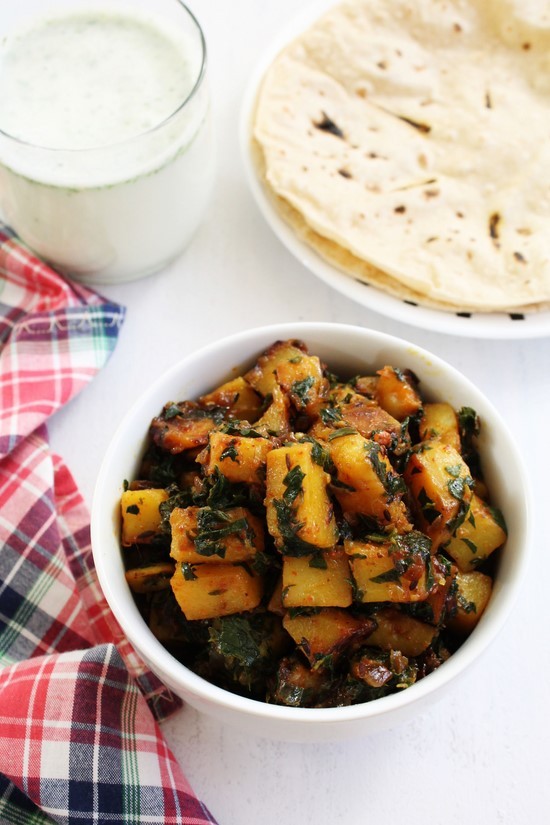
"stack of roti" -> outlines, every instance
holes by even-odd
[[[550,307],[550,2],[546,0],[354,0],[334,7],[279,54],[263,79],[256,106],[253,132],[254,152],[268,190],[284,217],[311,246],[338,268],[402,299],[452,311],[526,311]]]

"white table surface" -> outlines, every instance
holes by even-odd
[[[50,422],[52,447],[66,459],[90,505],[99,464],[115,428],[128,407],[152,380],[180,357],[220,337],[248,327],[284,321],[317,320],[356,324],[396,334],[439,354],[481,387],[503,414],[524,452],[534,491],[536,528],[530,568],[516,607],[504,631],[456,689],[413,722],[380,734],[340,744],[300,745],[261,740],[227,727],[186,707],[164,725],[164,732],[190,781],[222,825],[355,823],[404,820],[410,825],[500,824],[546,823],[550,802],[549,762],[550,606],[547,583],[550,535],[545,515],[549,508],[548,489],[550,394],[550,339],[506,342],[466,339],[427,332],[376,315],[342,297],[302,268],[272,235],[251,198],[244,179],[238,144],[239,107],[248,76],[270,40],[297,10],[293,0],[199,0],[191,4],[204,28],[210,52],[210,74],[218,149],[217,186],[202,227],[182,257],[167,270],[142,281],[103,289],[103,294],[127,306],[127,316],[115,354],[94,382]]]

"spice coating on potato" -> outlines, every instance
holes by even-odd
[[[128,490],[123,493],[121,499],[122,531],[122,546],[129,546],[136,543],[149,543],[159,531],[162,518],[159,509],[160,504],[168,499],[168,495],[164,489],[148,489],[144,490]]]
[[[254,609],[260,602],[262,594],[262,579],[250,573],[246,568],[239,566],[212,564],[203,564],[182,569],[182,565],[178,565],[171,581],[172,590],[187,620],[208,619]]]
[[[310,550],[331,548],[337,543],[339,534],[327,488],[331,478],[313,458],[313,445],[305,442],[279,448],[271,451],[267,457],[266,496],[266,516],[268,529],[278,546],[287,548],[287,554],[303,553],[304,545],[310,545]]]

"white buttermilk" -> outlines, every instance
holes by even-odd
[[[41,19],[4,41],[0,49],[0,79],[2,91],[0,114],[0,202],[5,218],[32,248],[73,275],[92,282],[112,282],[151,272],[174,257],[187,242],[202,215],[212,182],[212,151],[205,83],[196,88],[202,67],[201,45],[186,34],[172,31],[159,20],[131,13],[117,13],[106,10]]]

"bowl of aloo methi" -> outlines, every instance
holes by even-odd
[[[390,726],[426,708],[476,660],[481,679],[485,649],[501,628],[516,597],[529,547],[529,487],[519,451],[498,412],[469,380],[439,358],[403,340],[359,327],[321,323],[292,323],[244,331],[187,356],[154,383],[125,416],[109,446],[97,480],[92,517],[92,545],[102,591],[126,635],[150,667],[173,691],[199,710],[258,735],[301,741],[340,739]]]

